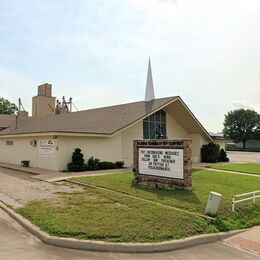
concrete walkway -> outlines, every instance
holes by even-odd
[[[31,178],[44,181],[51,182],[55,182],[64,180],[75,177],[92,176],[104,175],[121,173],[124,172],[130,172],[133,170],[129,168],[116,169],[106,170],[93,171],[79,172],[61,172],[43,169],[31,167],[22,167],[18,165],[13,164],[9,164],[0,162],[0,167],[13,170],[27,173],[32,174]]]
[[[212,171],[222,172],[231,174],[235,174],[247,176],[252,177],[260,177],[260,175],[254,174],[245,173],[241,172],[225,170],[220,169],[210,168],[211,167],[215,165],[222,164],[220,165],[226,164],[228,163],[194,163],[193,166],[194,169],[202,169]],[[245,162],[238,162],[242,164]]]
[[[108,170],[91,171],[81,172],[61,172],[43,169],[31,167],[22,167],[18,165],[4,163],[0,162],[0,168],[4,168],[27,173],[31,174],[31,178],[34,179],[50,182],[56,182],[76,177],[91,176],[107,175],[114,174],[119,174],[125,172],[132,172],[131,168],[114,169]],[[193,163],[193,168],[196,169],[204,169],[212,171],[226,172],[226,173],[243,175],[252,177],[252,176],[256,177],[260,177],[260,175],[251,174],[232,171],[209,168],[210,167],[217,164],[205,163]]]

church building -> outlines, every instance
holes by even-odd
[[[104,161],[124,161],[126,167],[131,167],[133,163],[133,140],[148,139],[192,139],[192,159],[194,163],[200,161],[200,150],[202,145],[212,142],[212,138],[179,96],[174,96],[155,99],[150,60],[149,62],[146,89],[145,100],[131,103],[73,112],[65,100],[59,102],[52,95],[52,84],[45,84],[38,86],[38,95],[32,98],[32,117],[23,111],[19,111],[17,116],[10,116],[0,115],[0,162],[20,165],[22,161],[26,160],[30,161],[30,166],[59,171],[66,170],[74,149],[80,147],[86,159],[93,156]]]

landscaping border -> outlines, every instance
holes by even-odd
[[[81,240],[70,238],[64,238],[50,235],[45,232],[40,230],[40,228],[34,225],[29,221],[9,208],[2,202],[0,200],[0,208],[4,210],[5,212],[22,226],[28,231],[45,243],[54,246],[64,248],[83,250],[90,251],[103,252],[138,253],[145,253],[164,252],[176,250],[204,244],[212,243],[217,241],[222,240],[245,231],[249,229],[237,230],[233,231],[216,233],[210,234],[198,235],[179,240],[174,240],[158,243],[114,243],[101,241]]]

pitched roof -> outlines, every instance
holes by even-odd
[[[218,133],[208,132],[211,137],[216,140],[224,140],[225,139],[223,134],[222,133]]]
[[[143,101],[107,107],[87,110],[65,114],[36,118],[31,117],[27,118],[18,118],[18,126],[16,129],[14,124],[8,128],[0,132],[0,136],[7,135],[42,133],[56,132],[65,133],[78,133],[91,134],[110,135],[145,117],[155,111],[177,99],[177,95],[172,97],[160,98],[147,102]]]
[[[0,114],[0,128],[5,128],[11,126],[15,121],[15,117],[14,115],[10,115]]]

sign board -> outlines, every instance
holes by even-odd
[[[139,148],[139,173],[142,174],[152,175],[156,176],[172,178],[179,179],[184,179],[183,170],[183,149],[173,149],[151,148]]]
[[[39,143],[39,147],[38,152],[40,156],[53,156],[55,152],[55,145],[54,140],[40,140]]]
[[[155,140],[133,140],[133,162],[134,180],[137,185],[152,188],[175,189],[179,189],[192,190],[192,139],[181,139],[175,140],[157,139]]]

